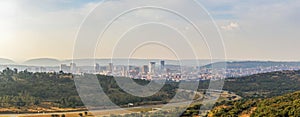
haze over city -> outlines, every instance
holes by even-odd
[[[300,22],[300,0],[161,0],[0,0],[0,117],[123,117],[274,117],[300,116],[300,56],[297,52],[300,48],[299,32]]]
[[[225,50],[228,59],[243,60],[267,60],[290,61],[296,61],[300,60],[300,55],[295,52],[300,49],[298,45],[300,43],[298,30],[300,25],[299,20],[300,20],[299,7],[300,1],[294,0],[283,1],[279,0],[268,0],[264,1],[254,0],[250,1],[226,0],[199,0],[211,15],[216,22],[223,36],[225,46]],[[0,58],[4,58],[11,59],[20,63],[33,58],[42,58],[71,59],[72,57],[76,36],[81,24],[90,11],[99,5],[100,0],[87,0],[83,1],[79,0],[72,1],[66,0],[34,0],[29,2],[29,0],[1,0],[0,3]],[[160,55],[166,55],[161,58],[177,59],[169,50],[158,47],[149,46],[141,49],[135,53],[134,57],[139,58],[155,58],[160,59]],[[97,51],[96,58],[110,58],[112,48],[108,48],[114,45],[116,40],[110,33],[106,38],[107,42],[102,48]],[[135,14],[133,19],[137,20],[142,20],[155,15],[150,11],[142,11]],[[199,43],[201,52],[197,53],[201,59],[209,59],[209,55],[206,47]],[[130,5],[130,1],[107,1],[105,3],[118,9],[117,5]],[[170,22],[177,21],[173,17],[164,16],[159,18]],[[180,4],[188,5],[181,1],[174,1],[173,8],[180,8]],[[109,11],[104,11],[105,14],[109,15]],[[193,58],[194,57],[188,56],[185,59]]]

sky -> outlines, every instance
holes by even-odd
[[[222,35],[225,47],[226,59],[251,60],[266,60],[289,61],[300,61],[300,54],[297,53],[300,48],[300,35],[299,31],[300,23],[300,0],[253,0],[249,1],[235,0],[197,0],[209,13],[215,21]],[[99,4],[100,0],[0,0],[0,58],[5,58],[14,60],[19,62],[34,58],[43,58],[70,59],[73,57],[73,51],[76,44],[76,38],[83,22],[86,18]],[[105,39],[97,47],[95,56],[99,58],[108,58],[114,56],[119,57],[123,57],[127,56],[139,58],[157,58],[161,57],[169,59],[185,58],[184,59],[194,58],[190,50],[196,49],[196,54],[197,58],[204,59],[210,58],[209,52],[209,48],[205,47],[205,42],[196,43],[192,49],[186,46],[190,44],[180,41],[181,36],[160,25],[153,24],[150,26],[146,25],[129,31],[128,35],[124,35],[124,40],[120,40],[122,46],[115,47],[118,43],[117,38],[113,37],[120,32],[132,27],[131,23],[145,21],[154,17],[157,21],[168,22],[179,27],[185,23],[173,16],[170,16],[166,13],[158,13],[155,11],[143,11],[133,12],[133,14],[120,18],[119,24],[114,24],[107,34],[103,36]],[[107,0],[104,5],[110,9],[99,12],[99,19],[91,20],[96,24],[100,23],[106,18],[114,16],[114,10],[120,10],[125,6],[130,6],[134,4],[135,0]],[[172,0],[175,2],[169,3],[171,8],[179,9],[191,15],[196,15],[203,12],[195,10],[190,10],[195,5],[182,0]],[[147,44],[139,48],[136,46],[131,45],[139,39],[144,38],[150,40],[150,37],[155,40],[163,40],[168,37],[174,40],[165,40],[166,43],[176,45],[180,44],[180,46],[173,48],[168,48],[168,45],[151,43],[155,45]],[[164,0],[161,4],[167,4]],[[133,52],[132,49],[140,49]],[[117,52],[112,54],[112,50]],[[144,33],[148,31],[152,33]],[[190,38],[196,38],[196,34],[195,36]],[[91,35],[86,35],[87,38]],[[203,32],[210,33],[208,31]],[[127,55],[122,54],[127,53]]]

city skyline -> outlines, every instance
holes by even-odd
[[[295,53],[300,49],[299,29],[300,25],[300,0],[253,0],[249,1],[237,0],[0,0],[0,116],[41,116],[62,117],[69,116],[92,117],[96,116],[119,117],[169,116],[173,117],[232,116],[300,116],[300,111],[300,76],[300,54]]]

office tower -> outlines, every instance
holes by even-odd
[[[100,66],[100,72],[102,72],[107,71],[107,67],[105,66]]]
[[[94,71],[95,69],[95,72],[100,72],[100,66],[97,62],[95,65]]]
[[[76,64],[74,63],[70,63],[70,68],[71,72],[76,72],[77,68]]]
[[[39,67],[39,72],[46,72],[48,70],[44,67]]]
[[[149,65],[149,74],[155,74],[155,66],[156,62],[150,62]]]
[[[128,66],[128,71],[134,70],[135,67],[133,66]]]
[[[148,65],[144,65],[143,67],[142,65],[142,74],[147,74],[149,72],[149,68]]]
[[[140,67],[135,67],[134,70],[137,74],[138,73],[140,72]]]
[[[121,76],[127,77],[127,67],[126,66],[122,66]]]
[[[61,64],[60,67],[60,71],[67,72],[71,71],[70,70],[70,67],[65,64]]]
[[[165,68],[165,61],[161,60],[163,61],[160,61],[160,65],[161,65],[160,71],[162,71],[163,72]]]
[[[113,63],[109,63],[107,71],[108,70],[109,72],[113,72],[114,68]]]

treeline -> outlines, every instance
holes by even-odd
[[[176,92],[176,90],[178,87],[178,83],[172,82],[167,83],[162,87],[160,91],[151,96],[147,97],[140,97],[129,94],[120,88],[114,77],[111,76],[97,75],[100,84],[102,88],[107,95],[110,99],[113,102],[118,105],[126,105],[129,103],[133,103],[136,105],[143,105],[161,103],[166,103],[175,96]],[[133,79],[133,81],[140,85],[146,85],[150,83],[150,81],[145,80]],[[123,78],[118,78],[121,79]]]
[[[58,73],[34,73],[26,71],[19,71],[16,69],[10,69],[8,68],[0,72],[0,107],[5,108],[11,107],[26,108],[32,106],[53,107],[70,108],[83,107],[84,105],[78,95],[72,74],[60,72]],[[128,94],[120,88],[114,78],[110,76],[97,75],[100,84],[104,91],[110,98],[114,103],[121,106],[130,103],[134,103],[135,105],[139,105],[157,103],[165,103],[173,97],[176,93],[177,83],[168,83],[157,93],[152,96],[143,98],[134,96]],[[137,84],[145,85],[149,83],[149,81],[141,80],[134,80]]]
[[[59,73],[34,73],[26,71],[20,71],[19,73],[17,69],[10,69],[8,68],[0,72],[0,89],[1,107],[26,107],[44,105],[43,102],[51,103],[53,106],[62,107],[70,107],[83,106],[83,105],[77,93],[75,85],[71,74]]]
[[[252,75],[250,76],[235,78],[230,78],[226,79],[223,89],[232,92],[234,92],[244,98],[266,98],[283,95],[284,94],[291,93],[300,90],[300,71],[279,71],[277,72],[265,73]]]
[[[247,115],[253,117],[284,117],[299,116],[300,114],[300,101],[299,96],[300,98],[300,92],[296,92],[294,93],[288,94],[281,96],[271,98],[263,99],[253,99],[243,100],[228,102],[222,102],[224,103],[218,105],[212,110],[208,116],[213,117],[228,117],[228,116],[232,117],[236,117],[244,115]]]
[[[61,72],[57,73],[34,73],[26,71],[19,71],[16,69],[10,69],[8,68],[0,72],[0,100],[1,98],[0,107],[2,108],[11,107],[26,108],[32,106],[52,107],[71,108],[81,107],[84,106],[76,90],[76,87],[74,81],[74,76],[71,74]],[[269,98],[300,90],[300,71],[284,71],[280,72],[276,72],[260,74],[245,77],[235,78],[227,78],[224,85],[224,90],[235,93],[243,97],[244,99],[234,103],[237,105],[236,109],[230,109],[236,107],[232,106],[227,110],[222,110],[225,112],[229,112],[233,114],[239,113],[243,110],[252,110],[246,105],[240,106],[236,103],[245,103],[251,105],[251,107],[259,100],[265,98]],[[123,106],[129,103],[133,103],[136,105],[140,105],[160,103],[166,103],[176,95],[176,90],[178,87],[178,83],[173,82],[169,82],[163,86],[163,88],[157,93],[149,97],[137,97],[127,93],[120,88],[114,78],[110,76],[97,75],[98,80],[104,91],[115,104]],[[200,81],[199,89],[207,89],[210,81]],[[150,81],[140,80],[133,80],[137,83],[143,85],[147,85]],[[186,111],[184,114],[189,115],[190,112],[196,115],[197,111]],[[229,104],[234,102],[225,102]]]
[[[276,72],[264,73],[251,75],[251,76],[238,77],[230,78],[226,78],[224,85],[223,90],[236,93],[238,95],[243,97],[244,98],[266,98],[283,95],[284,94],[291,93],[300,90],[300,71],[278,71]],[[200,81],[199,88],[200,89],[207,89],[210,82],[211,81],[207,80],[205,81]]]
[[[227,78],[224,83],[224,87],[223,90],[233,92],[243,97],[243,100],[231,101],[226,101],[218,102],[215,106],[213,110],[206,116],[221,117],[237,117],[241,115],[256,116],[291,116],[300,115],[299,110],[300,112],[300,92],[292,93],[296,91],[300,91],[300,71],[280,71],[276,72],[257,74],[249,76],[236,78]],[[190,107],[182,116],[196,116],[199,110],[193,108],[195,107]],[[202,81],[199,86],[205,88],[210,81]]]
[[[300,114],[300,92],[294,92],[296,93],[289,94],[282,96],[277,97],[263,100],[258,104],[257,105],[257,109],[253,112],[252,116],[286,116],[284,117],[299,116]]]

